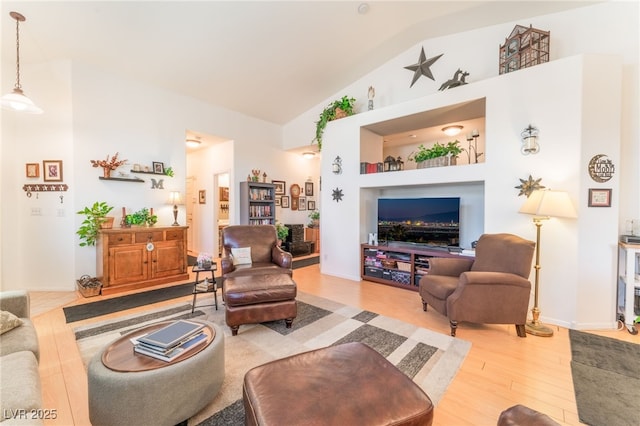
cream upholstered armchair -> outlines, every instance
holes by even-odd
[[[292,255],[278,247],[276,228],[272,225],[233,225],[222,228],[222,243],[224,251],[221,261],[222,277],[226,278],[234,276],[249,275],[278,274],[283,273],[292,275]]]
[[[420,279],[419,290],[425,312],[428,305],[450,319],[451,335],[455,336],[458,322],[462,321],[491,324],[515,324],[518,336],[526,338],[525,327],[530,296],[531,284],[528,278],[530,274],[535,246],[534,242],[523,239],[514,234],[483,234],[478,241],[475,260],[468,258],[436,258],[430,259],[429,273]]]

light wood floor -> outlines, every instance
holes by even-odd
[[[579,425],[570,368],[571,353],[567,329],[556,327],[554,336],[549,338],[534,337],[518,338],[514,326],[490,325],[478,325],[463,323],[458,328],[458,337],[472,342],[471,349],[460,370],[435,410],[434,425],[495,425],[501,411],[515,404],[523,404],[548,414],[562,424]],[[53,425],[89,425],[87,398],[87,378],[70,326],[65,321],[62,306],[93,302],[108,297],[102,296],[85,299],[75,292],[60,293],[32,292],[32,316],[38,332],[41,346],[40,372],[42,383],[44,409],[57,409],[58,419],[46,423]],[[360,283],[319,274],[319,265],[294,270],[294,274],[299,290],[371,311],[443,333],[449,334],[448,320],[433,311],[423,312],[419,295],[415,292],[364,281]],[[125,315],[176,303],[174,300],[72,324],[74,326],[121,315]],[[596,333],[640,344],[640,336],[632,336],[625,331],[605,331]]]

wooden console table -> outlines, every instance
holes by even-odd
[[[188,279],[189,275],[187,269],[187,226],[172,226],[168,227],[139,227],[104,229],[100,231],[96,246],[96,274],[100,279],[103,285],[101,294],[110,294]]]

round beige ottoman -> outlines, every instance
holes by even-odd
[[[135,372],[118,372],[105,367],[102,361],[103,350],[96,354],[90,361],[88,368],[88,382],[89,416],[93,426],[110,425],[164,425],[173,426],[191,417],[212,401],[221,388],[224,378],[224,333],[220,327],[210,322],[202,321],[216,331],[214,339],[205,349],[187,359],[154,370]]]

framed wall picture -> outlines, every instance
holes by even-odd
[[[229,188],[227,187],[220,187],[219,189],[220,191],[219,200],[222,201],[229,201]]]
[[[298,209],[299,211],[303,211],[307,210],[307,202],[306,197],[299,197],[299,202]]]
[[[272,180],[272,184],[276,185],[275,186],[275,194],[278,195],[285,195],[286,193],[286,181]]]
[[[274,201],[275,201],[275,205],[278,207],[281,207],[281,199],[280,197],[276,197]]]
[[[289,208],[290,206],[289,200],[290,202],[289,196],[282,196],[280,197],[281,201],[281,207],[284,208]]]
[[[26,177],[29,178],[36,178],[40,176],[39,169],[39,163],[26,163]]]
[[[45,182],[63,182],[63,175],[62,160],[43,160],[43,178]]]
[[[198,195],[199,193],[199,204],[205,204],[206,202],[206,190],[199,190]]]
[[[314,194],[314,187],[313,182],[305,182],[305,195],[309,196],[313,196]]]
[[[315,201],[311,200],[307,201],[307,209],[310,210],[316,210],[316,205]]]
[[[588,207],[611,207],[612,189],[600,189],[590,188],[589,190]]]
[[[152,162],[153,169],[153,173],[160,174],[164,174],[164,164],[161,162]]]

